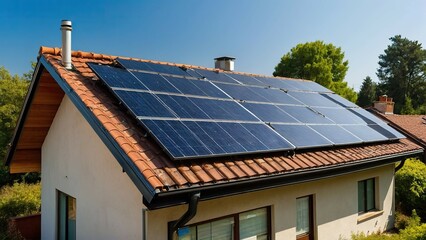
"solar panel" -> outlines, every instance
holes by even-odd
[[[284,111],[283,111],[278,107],[274,105],[267,104],[247,103],[246,103],[241,104],[249,110],[249,111],[253,113],[264,122],[271,122],[292,123],[298,123],[299,121],[294,118],[290,115]]]
[[[308,126],[304,125],[292,125],[276,124],[271,125],[278,133],[284,137],[297,148],[319,147],[324,146],[331,146],[334,144],[325,138]]]
[[[121,88],[142,89],[146,90],[147,88],[135,77],[128,71],[124,69],[117,68],[106,65],[101,65],[89,63],[89,65],[93,70],[102,80],[108,84],[108,86]]]
[[[195,72],[201,76],[203,78],[207,79],[211,81],[215,81],[229,83],[239,84],[239,83],[224,73],[220,72],[213,71],[201,69],[195,69]]]
[[[235,73],[194,68],[185,69],[170,65],[121,59],[116,60],[123,67],[88,63],[93,70],[118,99],[172,158],[177,160],[184,159],[213,157],[323,147],[386,141],[404,138],[401,134],[370,113],[314,82],[270,77],[260,77]]]

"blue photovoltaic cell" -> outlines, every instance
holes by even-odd
[[[293,123],[300,123],[299,121],[292,117],[290,115],[283,111],[278,107],[274,105],[266,104],[246,103],[242,103],[242,105],[248,109],[251,112],[263,121],[266,122],[272,122]]]
[[[180,93],[178,89],[177,89],[172,85],[164,78],[161,76],[157,74],[146,73],[140,72],[133,72],[133,73],[149,90],[154,91],[164,92],[173,93]]]
[[[269,102],[274,103],[284,104],[297,105],[302,105],[302,103],[294,99],[293,97],[286,93],[280,90],[268,88],[256,88],[252,87],[251,89],[255,89],[256,93],[266,98]]]
[[[344,128],[359,138],[364,142],[371,142],[389,140],[385,136],[376,131],[375,130],[374,128],[368,125],[343,125],[342,127]]]
[[[254,77],[258,80],[268,85],[269,86],[282,89],[289,90],[300,90],[298,87],[293,85],[286,80],[277,78],[269,77]]]
[[[175,140],[172,139],[172,137],[176,137],[176,133],[172,130],[170,126],[163,121],[145,120],[141,121],[144,125],[159,143],[163,146],[166,151],[172,158],[176,158],[185,156],[184,154],[180,148],[181,147],[177,145],[175,141],[179,141],[179,139]],[[193,151],[192,149],[192,153],[196,153]]]
[[[225,74],[231,77],[241,83],[245,85],[253,85],[262,86],[266,86],[268,85],[251,76],[238,74],[227,73]]]
[[[146,71],[154,71],[153,69],[149,67],[149,65],[144,62],[131,60],[123,59],[118,58],[117,61],[118,63],[127,69],[139,70]]]
[[[265,151],[270,149],[265,145],[258,139],[254,136],[246,129],[239,123],[218,123],[219,127],[220,126],[231,136],[239,143],[244,147],[247,152],[260,151]]]
[[[371,113],[365,110],[366,109],[358,108],[352,108],[348,110],[352,112],[355,114],[359,117],[363,119],[366,123],[371,124],[385,124],[385,122],[379,118],[375,116]]]
[[[259,89],[257,88],[251,88],[247,86],[238,85],[228,84],[215,83],[216,85],[233,98],[239,100],[255,101],[262,102],[269,102],[269,100],[253,91],[254,90]]]
[[[175,96],[159,94],[157,96],[178,116],[176,117],[183,118],[204,119],[210,119],[210,117],[203,111],[192,101],[187,97],[181,96]]]
[[[194,69],[199,75],[209,80],[214,81],[230,83],[238,84],[238,82],[233,79],[225,74],[221,72],[217,72],[201,69]]]
[[[188,73],[179,67],[170,65],[159,64],[147,62],[146,64],[154,71],[159,73],[175,75],[184,76],[190,76]]]
[[[309,90],[317,92],[320,92],[331,93],[332,91],[313,81],[303,81],[303,85],[305,89],[303,90]]]
[[[294,118],[303,123],[310,124],[332,124],[333,122],[327,118],[317,112],[313,112],[315,111],[313,110],[303,106],[293,106],[279,105],[278,107],[283,110]]]
[[[282,136],[286,139],[297,148],[315,147],[326,146],[330,146],[334,144],[329,141],[307,126],[305,125],[292,125],[276,124],[272,124],[272,127]]]
[[[153,95],[149,93],[143,92],[134,92],[128,91],[116,90],[115,93],[128,108],[130,110],[134,113],[135,116],[148,117],[175,117],[175,115],[168,109]]]
[[[225,153],[242,153],[246,152],[246,149],[239,143],[220,126],[219,123],[213,122],[197,122],[198,126],[205,132],[220,146],[225,150]]]
[[[143,122],[157,138],[157,139],[168,151],[174,158],[197,156],[210,155],[211,153],[207,148],[182,122],[178,121],[156,120],[157,121],[148,120],[144,120]]]
[[[393,140],[403,138],[405,138],[405,136],[400,133],[386,124],[382,124],[378,125],[372,124],[373,125],[368,125],[378,132],[388,138]]]
[[[353,144],[360,143],[363,141],[362,140],[358,138],[338,125],[310,125],[310,127],[331,141],[334,145]]]
[[[195,80],[191,81],[187,79],[183,78],[168,76],[164,76],[165,79],[178,90],[179,90],[180,93],[194,95],[203,96],[207,96],[203,91],[194,84],[192,83],[199,80]]]
[[[338,107],[340,106],[333,101],[317,93],[303,92],[290,92],[289,90],[288,94],[292,96],[298,100],[302,102],[308,106],[312,106],[329,107]]]
[[[195,151],[196,155],[202,156],[205,155],[209,155],[212,153],[211,152],[203,143],[190,129],[185,126],[183,122],[179,121],[165,121],[174,131],[180,138],[172,137],[170,138],[174,139],[178,139],[182,141],[175,141],[178,146],[180,146],[182,153],[186,155],[187,156],[194,156],[194,154],[189,150],[191,150]]]
[[[319,94],[329,99],[342,107],[344,107],[357,108],[358,106],[353,103],[342,97],[337,94],[331,94],[333,93],[327,94],[323,94]]]
[[[258,124],[244,123],[243,126],[247,130],[264,144],[271,150],[286,150],[293,149],[294,147],[291,143],[286,140],[281,136],[270,128],[270,127],[265,124]]]
[[[357,115],[345,108],[323,108],[315,107],[317,108],[313,108],[330,119],[335,123],[340,124],[362,124],[366,125],[367,123],[361,118],[357,116]]]
[[[206,95],[207,96],[218,98],[224,98],[229,99],[229,98],[223,91],[212,84],[211,82],[202,80],[194,80],[193,83],[195,85],[203,91]]]
[[[89,63],[89,65],[99,77],[111,87],[126,88],[137,89],[141,89],[146,90],[147,88],[136,78],[128,71],[124,69],[112,67],[107,65],[100,65],[92,63]]]
[[[195,99],[194,102],[197,106],[213,119],[233,120],[246,121],[259,121],[258,119],[237,103],[233,101],[226,101],[206,99]]]
[[[191,95],[206,96],[220,98],[230,98],[210,82],[201,80],[190,80],[183,78],[174,77],[168,76],[164,76],[167,80],[170,83],[180,91],[181,93]]]
[[[217,133],[212,135],[214,127],[206,125],[211,125],[215,124],[217,127],[217,123],[211,122],[204,124],[200,122],[190,121],[186,121],[182,123],[184,123],[186,127],[190,129],[194,134],[196,136],[202,141],[204,145],[208,147],[210,151],[214,154],[225,154],[229,152],[234,152],[237,150],[234,148],[230,148],[231,142],[235,145],[234,141],[230,141],[231,136],[227,136],[229,140],[224,144],[222,144],[225,137],[222,135],[226,135],[226,133],[221,133],[215,132]],[[241,150],[242,146],[239,146],[240,151]],[[219,127],[215,130],[218,131]],[[224,131],[220,129],[219,131]],[[220,139],[217,138],[220,136]]]

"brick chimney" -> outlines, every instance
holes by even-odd
[[[384,114],[393,114],[394,108],[394,104],[393,99],[389,97],[386,95],[381,95],[380,97],[379,95],[379,100],[374,102],[374,105],[373,105],[375,109]]]
[[[235,59],[234,57],[226,56],[222,56],[224,57],[219,57],[214,59],[215,61],[215,68],[227,71],[234,71],[234,63]]]

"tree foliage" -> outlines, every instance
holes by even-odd
[[[395,103],[395,112],[400,113],[402,108],[406,102],[406,98],[410,98],[414,109],[418,109],[425,105],[426,93],[426,51],[418,41],[412,41],[406,38],[402,38],[399,34],[390,38],[392,43],[384,50],[384,54],[379,55],[379,68],[377,71],[377,75],[381,83],[380,86],[381,90],[394,99]]]
[[[347,86],[347,82],[344,81],[345,76],[348,69],[348,61],[344,59],[344,53],[342,52],[340,47],[337,47],[332,44],[327,44],[322,41],[316,41],[297,45],[296,47],[292,48],[290,52],[285,54],[281,59],[280,63],[276,66],[273,75],[277,76],[306,79],[314,81],[344,97],[352,102],[356,102],[357,94],[353,89]]]
[[[5,158],[5,154],[7,150],[7,146],[11,140],[25,97],[28,87],[30,82],[25,79],[25,77],[20,77],[17,75],[11,75],[8,70],[1,66],[0,67],[0,187],[14,179],[8,173],[7,169],[4,165],[3,160]],[[32,70],[26,74],[28,75],[32,74]]]
[[[7,226],[7,222],[10,217],[23,216],[40,212],[41,208],[41,187],[40,183],[36,184],[16,183],[12,186],[5,186],[0,189],[0,233],[5,233]]]
[[[358,105],[362,107],[367,107],[372,105],[372,104],[376,99],[376,90],[377,84],[373,82],[371,78],[368,75],[363,81],[360,91],[358,95],[357,104]]]
[[[395,192],[396,202],[401,209],[405,214],[410,214],[414,208],[423,221],[426,221],[426,165],[419,160],[415,159],[405,161],[404,167],[399,170],[395,175]]]
[[[0,158],[4,158],[5,148],[10,140],[22,107],[27,90],[28,89],[29,81],[23,80],[17,75],[11,75],[4,67],[0,67],[0,148],[2,149],[0,154]]]

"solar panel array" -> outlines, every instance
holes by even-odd
[[[116,60],[122,67],[89,63],[91,68],[147,130],[173,159],[184,159],[279,151],[395,140],[404,136],[373,115],[318,84],[314,82],[270,77],[262,77],[194,68],[181,68],[177,66],[121,59]]]

